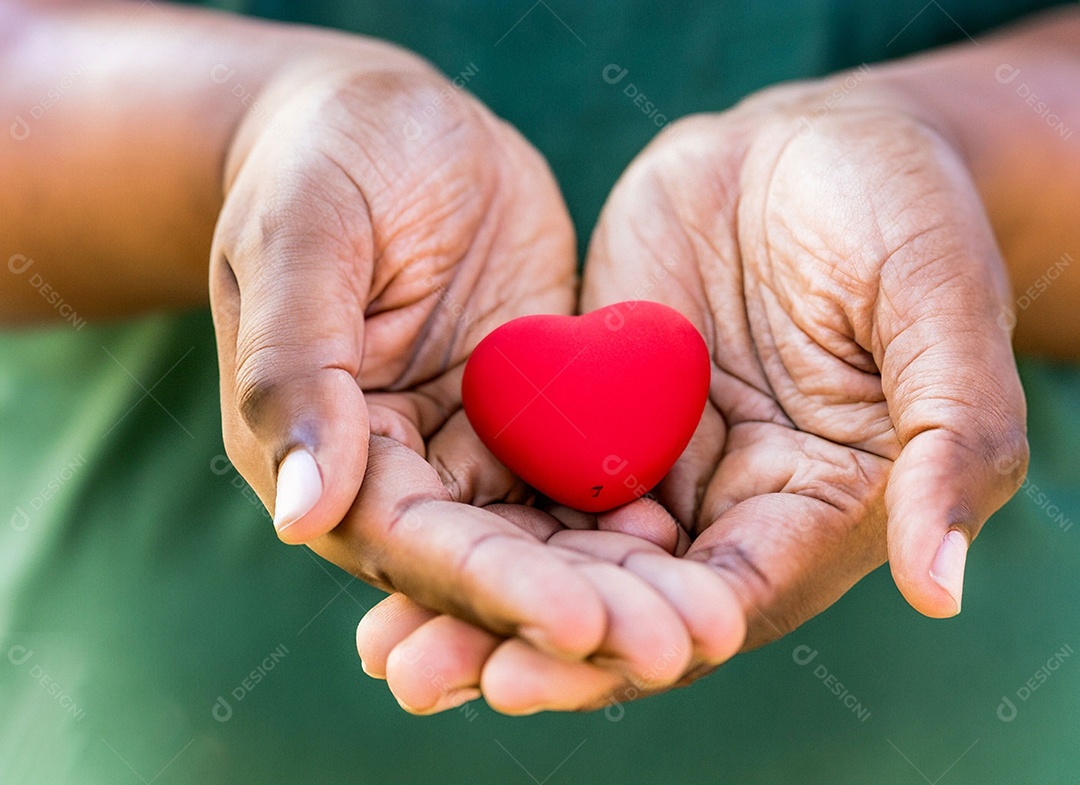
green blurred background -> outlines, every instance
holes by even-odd
[[[593,714],[504,719],[477,702],[438,718],[416,719],[401,712],[382,683],[362,676],[353,645],[354,624],[381,595],[303,550],[278,544],[265,511],[223,456],[211,319],[202,311],[108,326],[60,327],[0,335],[0,783],[536,782],[887,783],[1075,783],[1080,777],[1080,675],[1077,564],[1080,542],[1080,476],[1073,459],[1080,440],[1080,368],[1025,359],[1021,368],[1029,400],[1033,460],[1026,488],[988,525],[970,556],[963,615],[945,623],[922,619],[904,603],[884,568],[865,579],[833,608],[772,646],[738,658],[690,689]],[[430,58],[451,77],[471,70],[466,87],[521,129],[549,159],[564,190],[584,245],[604,197],[625,165],[662,126],[622,91],[631,81],[667,120],[695,111],[721,110],[761,86],[897,56],[977,35],[1047,3],[995,1],[773,2],[430,2],[234,2],[235,11],[328,25],[398,41]],[[618,86],[601,78],[609,63],[628,70]]]

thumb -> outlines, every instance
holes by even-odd
[[[360,489],[366,465],[369,430],[367,409],[358,380],[363,344],[363,302],[366,297],[368,277],[361,274],[364,265],[310,230],[301,237],[284,230],[255,242],[233,242],[236,252],[216,240],[211,272],[211,300],[219,353],[223,431],[227,454],[270,511],[279,537],[289,544],[306,543],[332,530],[346,514]],[[251,225],[266,227],[268,221],[255,217]]]
[[[948,617],[960,612],[967,550],[986,520],[1012,496],[1025,476],[1028,456],[1025,403],[1008,332],[998,324],[1008,292],[1002,264],[987,227],[978,227],[985,242],[967,242],[965,250],[917,268],[920,272],[890,285],[883,271],[882,295],[875,320],[883,344],[882,383],[901,448],[886,490],[889,559],[896,585],[914,608],[931,617]],[[932,270],[948,270],[948,275],[935,275]]]

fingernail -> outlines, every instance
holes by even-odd
[[[275,506],[274,525],[279,534],[285,529],[312,509],[318,501],[322,492],[322,483],[319,469],[313,456],[306,449],[296,449],[287,454],[279,466]]]
[[[949,531],[945,536],[936,554],[930,569],[930,577],[946,590],[954,600],[957,615],[961,610],[964,575],[968,542],[965,536],[960,532],[954,529]]]

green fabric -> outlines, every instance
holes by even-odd
[[[919,783],[1074,782],[1080,766],[1076,709],[1080,685],[1078,591],[1074,566],[1080,553],[1080,483],[1073,458],[1080,436],[1080,368],[1024,361],[1034,455],[1028,485],[989,525],[970,556],[964,613],[956,620],[932,623],[909,610],[883,569],[868,577],[833,608],[775,645],[737,659],[693,688],[596,714],[503,719],[477,703],[442,717],[416,720],[400,711],[382,684],[362,676],[352,643],[354,625],[379,594],[301,549],[277,544],[266,514],[222,454],[211,321],[202,311],[111,326],[60,327],[0,336],[0,783],[547,782]],[[305,3],[303,19],[391,38],[424,53],[452,75],[476,65],[468,87],[523,130],[553,162],[584,240],[611,183],[657,128],[601,71],[613,62],[668,116],[724,108],[758,86],[936,45],[978,32],[1040,4],[1028,2],[785,2],[672,4],[543,2],[523,3]],[[245,10],[294,20],[291,4],[264,3]]]

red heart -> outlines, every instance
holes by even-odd
[[[462,394],[465,413],[482,441],[500,461],[530,485],[560,503],[593,513],[623,505],[649,491],[670,469],[688,443],[702,415],[709,389],[710,361],[705,342],[692,324],[676,310],[654,302],[632,301],[612,305],[582,316],[537,315],[518,318],[499,327],[481,341],[469,358],[464,373]]]

